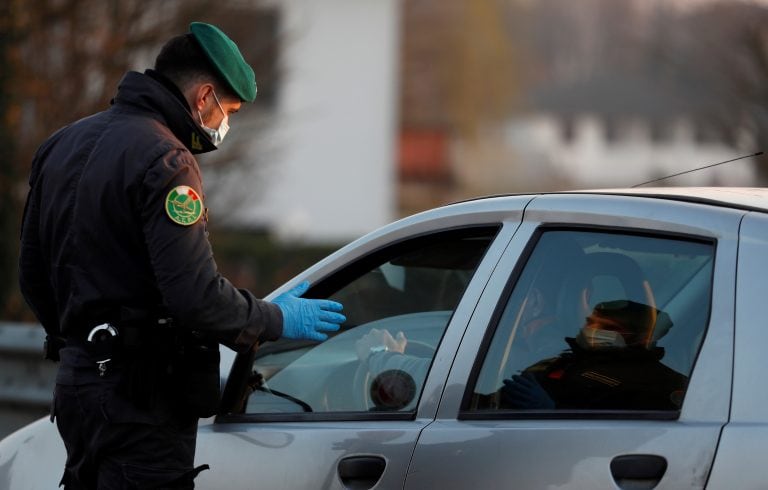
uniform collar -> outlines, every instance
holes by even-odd
[[[151,69],[144,70],[144,74],[157,81],[161,84],[175,96],[178,100],[182,102],[187,111],[191,112],[190,107],[186,98],[178,87],[172,81],[155,70]]]
[[[127,105],[158,114],[169,129],[186,147],[191,153],[196,154],[214,151],[216,147],[195,120],[186,101],[180,91],[170,82],[155,74],[144,74],[130,70],[123,78],[118,87],[118,93],[112,101],[114,105]]]

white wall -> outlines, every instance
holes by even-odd
[[[280,238],[313,242],[348,241],[391,221],[395,214],[397,95],[399,52],[399,2],[391,0],[283,0],[275,3],[282,9],[280,59],[282,76],[275,130],[277,161],[270,163],[265,194],[259,197],[252,216],[256,221],[265,222]]]

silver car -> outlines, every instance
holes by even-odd
[[[760,470],[768,450],[768,354],[768,190],[739,188],[647,188],[491,197],[449,205],[400,220],[361,238],[313,266],[273,293],[272,297],[305,279],[313,284],[306,296],[341,301],[348,319],[339,332],[323,343],[283,340],[261,346],[255,353],[225,356],[222,372],[227,374],[219,416],[200,421],[196,462],[212,466],[197,478],[197,489],[331,489],[522,488],[526,489],[767,488],[768,474]],[[65,455],[54,426],[46,418],[16,432],[0,443],[0,489],[56,488]]]

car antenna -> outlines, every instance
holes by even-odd
[[[631,188],[636,188],[648,184],[671,178],[685,174],[716,166],[735,161],[758,156],[763,154],[763,150],[755,153],[712,164],[673,174],[641,183],[631,186]]]

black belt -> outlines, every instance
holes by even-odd
[[[105,323],[97,325],[86,332],[82,331],[77,334],[67,336],[65,345],[83,348],[93,359],[101,376],[106,373],[108,364],[114,360],[133,354],[160,354],[161,349],[167,353],[173,349],[174,338],[176,333],[170,318],[158,318],[140,322],[128,324],[123,322],[119,324]]]
[[[163,317],[159,318],[146,319],[139,321],[130,321],[108,322],[84,328],[79,328],[65,336],[68,344],[73,342],[79,345],[95,338],[102,337],[112,332],[122,339],[120,343],[130,346],[140,346],[145,337],[150,337],[161,331],[166,331],[174,327],[173,318]]]

